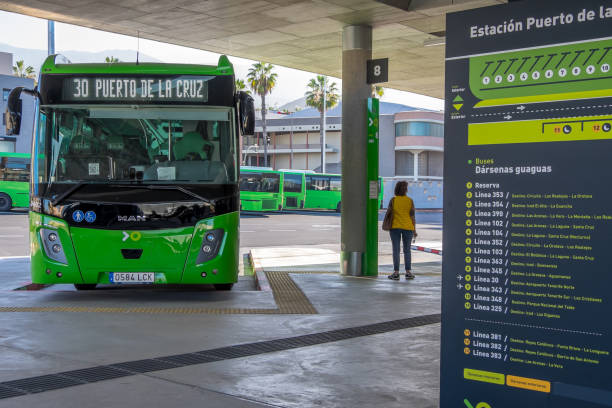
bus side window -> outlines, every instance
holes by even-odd
[[[330,190],[333,191],[341,191],[341,178],[339,177],[331,177],[330,180]]]
[[[306,190],[313,190],[312,181],[312,176],[307,176],[305,177],[306,181]]]

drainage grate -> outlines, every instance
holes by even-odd
[[[28,393],[36,393],[69,387],[83,384],[84,382],[75,380],[71,378],[66,377],[55,374],[40,376],[17,380],[4,382],[1,385]]]
[[[100,366],[4,382],[0,383],[0,399],[53,390],[144,373],[230,359],[252,356],[271,352],[275,352],[345,340],[398,330],[412,328],[441,322],[441,314],[433,314],[351,328],[334,330],[318,333],[260,342],[225,347],[197,352],[160,357],[153,359],[148,359],[125,362],[106,366]]]
[[[8,398],[25,395],[27,394],[25,392],[16,390],[0,385],[0,399]]]

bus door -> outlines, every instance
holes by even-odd
[[[284,204],[283,208],[288,209],[295,209],[304,208],[305,194],[305,181],[303,173],[290,173],[284,172],[283,190]]]

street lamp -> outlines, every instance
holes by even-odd
[[[255,149],[255,153],[257,152],[258,146],[257,144],[253,144],[255,145],[251,145],[246,148],[243,158],[243,165],[246,165],[246,160],[250,149],[253,148]]]

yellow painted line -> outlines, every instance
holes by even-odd
[[[71,313],[104,313],[127,314],[251,314],[317,314],[317,311],[300,288],[296,285],[287,272],[266,272],[277,308],[213,308],[205,307],[201,308],[195,307],[127,307],[115,306],[111,307],[97,306],[35,306],[13,307],[0,307],[0,313],[39,313],[48,312]]]

